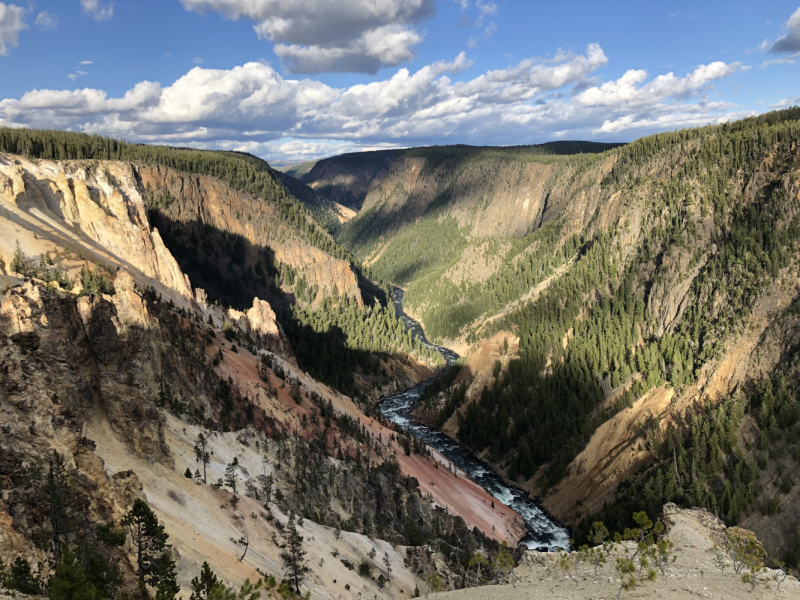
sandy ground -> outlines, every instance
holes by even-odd
[[[242,467],[240,472],[239,504],[235,512],[230,505],[231,491],[198,484],[182,476],[186,467],[196,468],[192,443],[201,430],[168,415],[166,437],[175,458],[175,469],[132,456],[116,438],[102,419],[93,423],[87,434],[97,443],[97,454],[102,458],[109,473],[131,469],[140,477],[148,502],[156,511],[180,557],[178,565],[178,581],[187,597],[191,578],[197,575],[203,562],[207,560],[213,569],[230,583],[239,585],[246,577],[252,581],[262,576],[259,572],[283,578],[280,550],[271,538],[281,539],[273,523],[285,523],[287,516],[271,504],[272,521],[268,520],[263,503],[242,494],[246,481],[264,472],[273,472],[274,464],[263,461],[264,437],[260,438],[262,452],[255,451],[253,437],[246,445],[237,440],[241,432],[216,433],[211,436],[212,463],[208,465],[209,484],[224,474],[225,466],[236,455]],[[343,532],[337,542],[333,529],[305,520],[299,532],[305,537],[306,564],[311,570],[302,589],[310,591],[314,599],[407,598],[420,582],[403,567],[404,548],[358,534]],[[374,579],[367,579],[346,568],[340,559],[345,558],[358,565],[374,547],[377,555],[372,560],[374,577],[384,571],[381,559],[388,552],[393,569],[391,585],[380,589]],[[240,561],[245,547],[236,541],[248,536],[250,544],[245,558]],[[269,455],[274,456],[275,446],[272,442]]]
[[[622,591],[620,598],[640,598],[657,600],[691,600],[699,598],[738,600],[768,598],[800,600],[800,583],[795,579],[785,579],[778,591],[776,582],[772,578],[777,572],[767,571],[763,574],[770,580],[769,587],[760,584],[751,592],[751,586],[744,584],[730,566],[721,571],[715,564],[714,535],[694,518],[695,511],[681,511],[668,536],[675,544],[676,562],[666,567],[663,575],[659,572],[656,582],[646,583],[631,591]],[[527,553],[515,571],[518,579],[515,585],[488,586],[429,595],[442,600],[526,600],[530,599],[609,600],[616,598],[620,588],[613,566],[616,553],[610,555],[607,564],[599,568],[595,577],[593,565],[577,564],[577,574],[573,565],[572,579],[556,566],[556,555],[545,553]]]

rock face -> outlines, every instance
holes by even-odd
[[[0,301],[1,363],[5,374],[0,383],[0,419],[7,427],[8,440],[28,439],[33,431],[54,433],[59,417],[66,410],[81,422],[96,418],[107,419],[114,432],[138,454],[169,464],[172,460],[165,439],[157,405],[161,386],[169,385],[172,393],[209,410],[213,386],[199,366],[198,358],[175,352],[159,320],[153,317],[141,295],[134,288],[130,273],[121,272],[116,281],[117,293],[112,296],[75,297],[59,292],[47,291],[31,283],[10,289]]]
[[[184,225],[199,223],[242,238],[250,245],[249,252],[272,254],[275,262],[289,265],[312,286],[331,291],[335,286],[340,294],[354,297],[361,306],[363,302],[356,275],[348,262],[334,258],[314,246],[301,234],[286,224],[273,205],[232,189],[218,180],[206,176],[181,173],[162,166],[137,166],[137,174],[145,190],[158,190],[161,194],[167,192],[172,200],[160,209],[165,218]]]
[[[144,283],[145,278],[164,285],[186,299],[192,298],[191,285],[164,244],[157,229],[150,230],[146,207],[134,169],[130,164],[112,161],[74,162],[30,162],[14,155],[0,154],[0,195],[11,206],[30,218],[43,233],[65,247],[72,247],[95,254],[95,258],[107,264],[121,266],[133,273]]]
[[[276,315],[268,303],[257,298],[254,298],[253,307],[247,311],[247,316],[251,330],[260,335],[277,337],[279,333],[278,325],[276,321]]]
[[[433,205],[446,205],[445,214],[456,218],[460,227],[466,227],[473,238],[500,235],[520,237],[551,217],[561,207],[550,196],[554,181],[564,169],[564,164],[556,162],[546,164],[529,161],[519,161],[488,158],[477,161],[450,159],[441,161],[432,153],[420,152],[410,156],[400,152],[373,152],[346,158],[336,157],[318,162],[304,178],[308,185],[343,205],[357,209],[384,224],[398,220],[404,223],[412,223]]]
[[[253,341],[258,347],[262,347],[280,355],[294,363],[290,345],[269,303],[256,297],[253,301],[253,306],[245,312],[232,308],[225,309],[221,306],[209,304],[205,290],[198,287],[195,291],[195,301],[204,321],[210,321],[216,328],[223,328],[226,323],[236,327]]]
[[[360,210],[369,191],[383,179],[391,167],[397,155],[396,150],[373,152],[357,155],[357,161],[346,160],[354,156],[344,157],[336,157],[318,161],[309,172],[299,178],[311,187],[340,204],[356,211]]]

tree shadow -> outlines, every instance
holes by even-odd
[[[315,378],[351,396],[357,392],[354,374],[358,373],[368,378],[382,376],[379,358],[387,358],[387,354],[354,349],[347,346],[348,336],[340,327],[332,325],[321,331],[300,320],[294,308],[299,305],[295,294],[282,289],[282,285],[290,282],[294,276],[290,266],[276,263],[274,250],[268,246],[253,244],[242,235],[227,232],[200,220],[181,221],[173,219],[158,210],[151,210],[149,216],[151,226],[158,228],[163,241],[195,288],[204,289],[210,302],[245,311],[252,307],[254,297],[266,300],[273,309],[301,368]],[[386,304],[386,293],[355,269],[365,305]],[[350,299],[340,299],[338,306],[328,299],[318,296],[317,311],[355,310],[355,302]]]

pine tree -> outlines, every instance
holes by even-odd
[[[230,487],[231,487],[234,495],[236,494],[236,478],[237,474],[236,471],[239,466],[238,459],[237,457],[234,457],[232,462],[227,465],[225,475],[225,484]]]
[[[181,589],[177,582],[177,575],[175,562],[166,550],[160,556],[157,564],[158,580],[156,587],[155,600],[174,600]]]
[[[26,278],[28,272],[27,263],[27,258],[21,248],[19,241],[17,239],[13,256],[10,266],[12,272],[16,272]]]
[[[35,595],[39,595],[41,592],[42,583],[38,575],[34,574],[27,560],[21,557],[17,557],[15,561],[11,564],[10,571],[7,581],[7,587],[17,590],[24,594]]]
[[[99,598],[114,598],[122,582],[122,574],[119,566],[110,550],[125,545],[126,535],[124,530],[115,529],[113,521],[93,528],[93,539],[88,540],[81,552],[81,563],[88,580],[94,585]]]
[[[306,553],[303,549],[303,537],[299,535],[296,527],[295,518],[295,513],[292,511],[284,528],[284,543],[281,547],[284,551],[280,555],[284,565],[285,575],[294,581],[296,593],[300,593],[300,584],[304,577],[305,571],[303,564]]]
[[[164,555],[169,556],[166,552],[168,536],[155,514],[145,501],[138,498],[134,501],[133,506],[120,523],[127,528],[133,544],[136,550],[136,560],[137,574],[142,595],[146,596],[145,584],[157,586],[163,573],[168,570],[165,562]]]
[[[51,534],[56,567],[62,555],[62,543],[64,539],[74,528],[75,495],[68,482],[68,477],[64,460],[55,449],[49,463],[49,467],[45,481],[44,490],[48,496]]]
[[[212,590],[216,586],[221,584],[216,575],[211,569],[208,563],[204,561],[199,577],[193,578],[191,582],[192,592],[189,600],[208,600]]]
[[[390,575],[392,571],[390,559],[388,553],[386,551],[382,560],[384,565],[385,565],[387,573],[387,580],[390,584],[391,582],[391,577]]]
[[[207,484],[206,469],[207,465],[210,461],[213,451],[208,451],[207,448],[208,439],[201,431],[198,436],[194,449],[196,457],[196,462],[203,464],[203,482]]]
[[[77,560],[74,552],[65,546],[54,576],[50,579],[48,589],[48,597],[52,600],[94,600],[98,597],[98,593],[94,585],[89,581],[83,568]]]

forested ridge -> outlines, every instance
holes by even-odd
[[[526,158],[561,168],[547,183],[548,196],[562,204],[520,237],[478,236],[458,214],[460,201],[452,187],[435,199],[415,222],[400,228],[394,221],[377,224],[377,235],[369,236],[371,225],[382,217],[380,202],[372,206],[339,233],[340,240],[384,279],[407,286],[406,302],[422,320],[430,339],[474,341],[504,330],[520,336],[520,354],[466,407],[463,385],[444,392],[439,426],[457,410],[458,438],[517,481],[532,480],[545,494],[567,474],[571,463],[600,425],[658,387],[672,388],[679,398],[697,382],[703,368],[715,365],[723,357],[731,340],[752,330],[751,313],[768,289],[785,289],[787,276],[796,271],[800,232],[800,109],[794,108],[725,124],[653,135],[601,154]],[[599,516],[617,526],[635,510],[656,511],[666,501],[705,506],[733,524],[758,510],[768,515],[780,501],[760,496],[756,474],[780,452],[796,455],[798,411],[796,375],[783,372],[743,383],[736,396],[676,418],[668,433],[649,447],[652,466],[619,490],[618,501]],[[499,260],[478,281],[451,276],[460,261],[468,266],[475,248]],[[761,454],[754,455],[733,439],[744,423],[756,422]],[[442,157],[433,156],[429,167],[426,149],[419,149],[427,173],[443,164]],[[453,168],[480,172],[480,159],[472,157]],[[533,301],[511,304],[536,287]],[[487,319],[509,305],[511,309],[497,319]],[[768,320],[788,310],[783,304]]]

